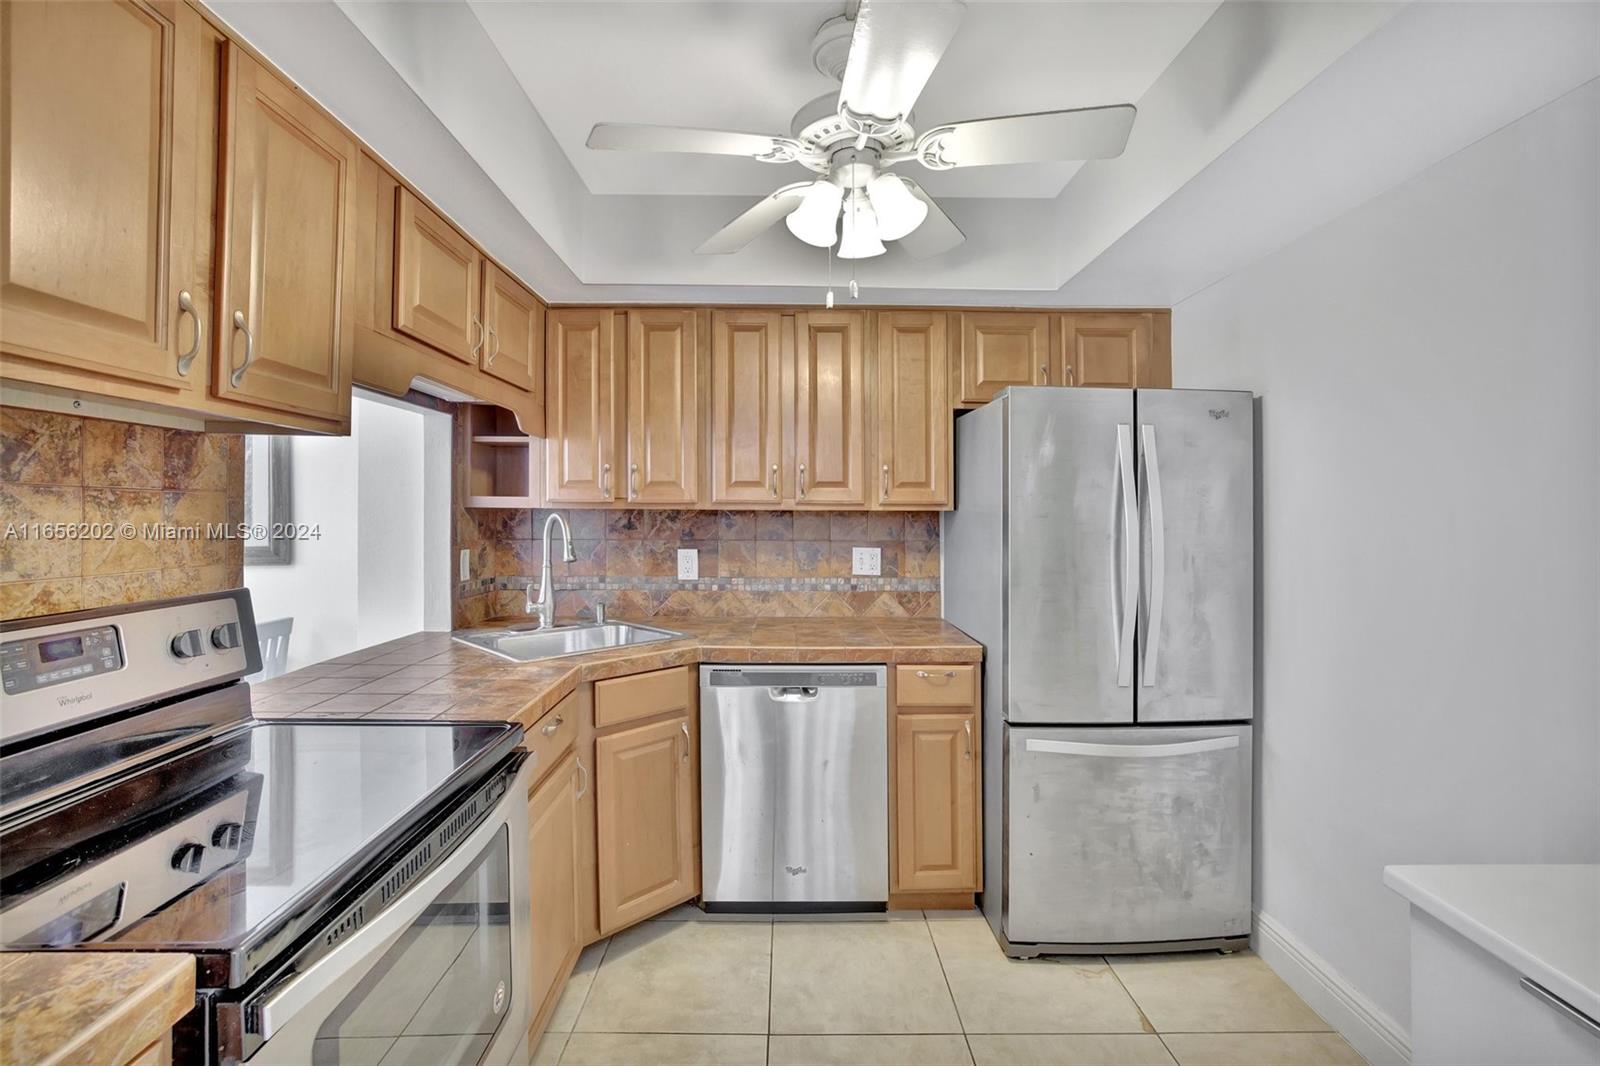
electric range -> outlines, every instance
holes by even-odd
[[[252,718],[247,677],[261,666],[248,593],[232,592],[0,624],[0,667],[6,698],[0,717],[0,945],[9,950],[178,951],[197,957],[197,1004],[174,1032],[178,1062],[512,1063],[526,1056],[528,937],[526,782],[530,770],[517,725]]]

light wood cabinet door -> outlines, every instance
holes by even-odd
[[[482,369],[508,383],[542,396],[543,389],[546,312],[544,304],[517,280],[493,263],[484,260],[483,313],[484,333],[479,349],[479,360]]]
[[[345,417],[349,412],[353,329],[346,255],[354,244],[353,189],[358,149],[353,139],[311,102],[236,45],[228,45],[224,119],[224,199],[220,223],[222,277],[218,292],[221,351],[213,378],[213,394],[227,400],[333,418]]]
[[[978,808],[979,798],[980,733],[977,710],[919,713],[897,712],[895,725],[896,853],[893,890],[899,892],[932,891],[977,891],[981,888]]]
[[[608,934],[691,898],[695,893],[693,795],[695,788],[693,740],[688,716],[679,716],[597,737],[595,776],[598,845],[599,919],[602,934]]]
[[[699,342],[696,311],[646,308],[627,312],[626,397],[626,466],[623,472],[625,498],[635,505],[693,507],[699,504],[699,471],[700,465]]]
[[[795,397],[795,507],[865,507],[869,503],[866,470],[866,379],[864,359],[865,314],[857,311],[802,312],[795,316],[796,344]]]
[[[883,507],[945,508],[951,504],[951,442],[953,415],[948,396],[949,378],[945,312],[883,312],[878,315],[875,353],[878,381],[876,409],[878,481],[876,503]]]
[[[710,505],[778,505],[784,499],[783,446],[784,425],[782,376],[785,318],[778,312],[723,310],[713,312],[711,355]]]
[[[963,312],[961,316],[958,403],[972,405],[987,403],[1001,389],[1015,385],[1051,385],[1049,341],[1050,314],[1045,312]]]
[[[614,468],[618,448],[616,421],[615,313],[611,309],[565,308],[547,313],[546,367],[546,500],[552,503],[608,503],[614,501],[617,483]]]
[[[1144,313],[1112,313],[1098,314],[1068,313],[1061,318],[1061,383],[1078,386],[1131,388],[1138,384],[1139,368],[1149,366],[1153,336],[1152,316]]]
[[[209,248],[212,143],[199,144],[184,118],[209,98],[204,83],[215,71],[199,69],[200,17],[183,4],[131,2],[4,3],[0,9],[0,247],[0,343],[6,352],[50,364],[186,392],[205,381],[209,366],[209,326],[197,337],[209,308],[209,273],[195,260],[196,241]]]
[[[580,948],[578,890],[578,780],[576,754],[569,752],[532,792],[528,800],[529,834],[528,860],[532,916],[531,1005],[536,1012],[567,973]]]
[[[476,363],[486,339],[479,303],[479,280],[483,262],[476,248],[450,223],[403,186],[398,190],[395,238],[394,329],[464,362]]]

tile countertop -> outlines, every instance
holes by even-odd
[[[1417,865],[1385,867],[1383,882],[1420,909],[1592,1017],[1600,1017],[1600,865]]]
[[[686,634],[683,638],[520,664],[452,640],[448,633],[418,633],[310,666],[252,686],[253,710],[261,718],[316,717],[428,720],[482,719],[515,721],[527,727],[580,683],[631,673],[697,663],[746,662],[976,663],[982,661],[983,647],[946,621],[921,619],[665,619],[650,624]],[[484,627],[529,623],[519,617],[486,623]]]
[[[10,952],[0,954],[0,1062],[40,1064],[74,1062],[124,1064],[160,1038],[195,1005],[195,959],[189,954]]]

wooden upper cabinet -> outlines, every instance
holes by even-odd
[[[699,371],[700,354],[698,316],[693,310],[645,309],[627,313],[626,392],[626,466],[623,472],[625,499],[634,504],[693,507],[699,503],[700,436]]]
[[[710,468],[709,504],[720,506],[777,505],[784,499],[783,450],[784,417],[782,371],[785,346],[785,319],[779,312],[719,310],[712,314]]]
[[[196,240],[210,246],[209,205],[213,173],[203,171],[211,151],[182,120],[209,97],[195,42],[202,30],[199,16],[182,3],[46,3],[10,2],[0,5],[0,131],[0,343],[6,352],[54,365],[185,391],[204,381],[209,368],[209,275],[196,260]]]
[[[611,503],[616,497],[617,441],[615,311],[597,308],[558,308],[548,312],[546,350],[546,500],[553,503]]]
[[[569,752],[533,791],[528,800],[528,874],[533,917],[530,927],[533,931],[530,972],[531,1005],[537,1011],[566,974],[580,947],[578,888],[579,816],[578,801],[579,777],[575,755]]]
[[[484,334],[478,349],[482,369],[506,382],[542,396],[543,390],[546,311],[544,304],[518,281],[492,262],[483,260],[483,312]]]
[[[878,315],[875,354],[878,380],[876,409],[878,481],[875,499],[879,506],[936,509],[951,505],[951,443],[953,420],[949,395],[945,312],[883,312]]]
[[[223,202],[219,220],[221,278],[217,297],[223,358],[216,361],[213,389],[218,398],[332,418],[344,418],[349,412],[353,329],[347,251],[354,246],[353,191],[358,148],[353,139],[321,110],[236,45],[228,45],[223,132]]]
[[[857,311],[802,312],[795,316],[796,348],[795,393],[795,506],[800,507],[867,506],[869,501],[866,471],[866,378],[864,360],[865,313]]]
[[[475,363],[486,341],[479,303],[480,254],[470,240],[403,186],[396,197],[394,327],[398,331],[465,362]]]
[[[692,897],[696,891],[694,796],[696,792],[692,736],[687,715],[600,735],[596,740],[595,769],[599,919],[601,934],[611,933]]]
[[[895,853],[892,890],[899,892],[942,891],[978,891],[981,887],[979,831],[979,717],[976,709],[961,711],[895,713]]]
[[[958,403],[969,405],[988,403],[998,391],[1009,386],[1050,384],[1049,361],[1050,314],[1046,312],[961,312]]]
[[[1143,313],[1069,313],[1062,316],[1060,332],[1062,339],[1059,362],[1062,384],[1079,386],[1134,387],[1138,382],[1138,369],[1149,366],[1153,336],[1152,315]]]

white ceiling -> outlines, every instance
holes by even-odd
[[[836,95],[839,83],[819,73],[811,62],[811,42],[820,24],[845,12],[842,0],[779,2],[513,3],[472,0],[473,12],[591,194],[763,196],[777,186],[807,177],[802,167],[730,158],[590,150],[585,142],[594,123],[605,121],[700,127],[789,136],[794,114],[817,95]],[[1208,1],[1170,3],[974,3],[915,107],[919,129],[958,120],[1137,101],[1218,6]],[[950,197],[1056,197],[1079,166],[1073,162],[928,173],[914,165],[907,167],[932,195]]]

